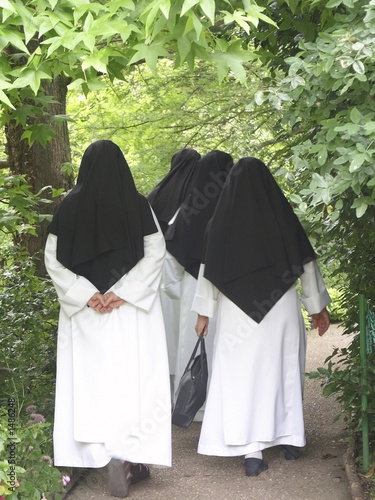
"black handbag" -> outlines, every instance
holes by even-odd
[[[189,361],[181,378],[176,394],[176,400],[172,415],[172,423],[179,427],[188,428],[192,422],[197,412],[205,402],[207,390],[208,373],[207,356],[205,348],[205,340],[202,332],[199,337],[193,351]],[[200,354],[196,355],[199,345],[200,347]]]

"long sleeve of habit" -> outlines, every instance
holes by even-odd
[[[191,310],[201,315],[213,318],[215,312],[219,291],[211,282],[204,277],[204,271],[205,265],[201,264],[200,266],[196,288],[196,290]]]
[[[159,228],[159,231],[144,237],[144,257],[125,275],[109,290],[113,292],[127,302],[146,311],[150,310],[158,292],[166,250],[165,240],[162,233]]]
[[[56,258],[57,236],[50,233],[48,236],[45,249],[45,263],[47,271],[53,282],[57,293],[60,305],[69,318],[83,308],[91,298],[98,290],[91,282],[84,277],[77,275],[62,265]]]
[[[303,294],[301,298],[303,304],[309,314],[318,313],[331,302],[328,292],[326,288],[320,271],[316,261],[312,261],[304,266],[304,272],[300,277]],[[204,316],[213,317],[216,307],[219,291],[211,282],[204,277],[204,263],[200,267],[196,290],[192,306],[192,311]]]
[[[325,286],[320,270],[316,261],[312,261],[305,265],[304,266],[304,272],[300,277],[303,294],[301,300],[309,314],[313,314],[318,313],[330,303],[331,299]]]

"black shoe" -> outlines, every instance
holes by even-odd
[[[144,464],[138,463],[132,463],[131,466],[130,470],[131,474],[131,484],[133,484],[137,483],[137,482],[147,478],[150,477],[150,470],[148,466]]]
[[[295,446],[291,445],[282,445],[282,447],[284,450],[284,458],[287,460],[295,460],[299,458],[299,448]]]
[[[246,475],[249,476],[257,476],[262,472],[268,469],[268,465],[266,461],[262,459],[252,458],[245,458],[245,467]]]

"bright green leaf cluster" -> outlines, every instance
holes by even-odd
[[[334,15],[335,24],[320,33],[314,42],[300,41],[300,49],[297,54],[286,59],[289,69],[288,73],[278,87],[256,96],[256,100],[258,104],[267,100],[278,110],[282,104],[281,95],[288,103],[288,107],[283,106],[283,123],[287,126],[304,131],[300,144],[294,148],[294,163],[312,173],[310,186],[304,190],[305,196],[309,196],[312,204],[330,206],[348,190],[353,198],[352,208],[356,210],[357,216],[361,218],[369,206],[374,206],[375,194],[373,179],[375,175],[375,168],[373,160],[375,151],[375,86],[375,5],[370,0],[345,2],[345,13],[341,10]],[[333,217],[338,218],[338,212],[334,211]]]
[[[2,123],[15,119],[26,128],[24,136],[31,146],[36,140],[44,145],[53,139],[52,116],[40,127],[32,127],[28,120],[42,112],[48,117],[47,107],[40,108],[40,101],[45,93],[45,84],[60,76],[70,83],[70,89],[81,86],[85,94],[105,88],[101,76],[107,74],[111,82],[124,79],[124,69],[144,61],[154,73],[158,60],[163,57],[175,60],[176,67],[186,63],[193,71],[196,58],[213,62],[217,65],[219,79],[223,80],[230,72],[244,84],[246,80],[245,64],[255,56],[242,44],[241,33],[250,33],[260,22],[275,24],[272,20],[263,13],[264,8],[246,0],[238,8],[225,1],[226,10],[221,10],[216,0],[155,0],[151,1],[115,0],[101,3],[88,0],[1,0],[0,5],[0,105],[7,111],[2,117]],[[215,32],[216,25],[222,27],[226,22],[233,26],[224,36]]]

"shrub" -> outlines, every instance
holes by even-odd
[[[38,402],[38,406],[47,419],[51,421],[53,412],[55,370],[56,335],[58,318],[58,303],[52,284],[46,279],[37,277],[34,273],[35,269],[32,259],[21,252],[17,252],[12,258],[8,253],[8,260],[12,263],[4,268],[0,282],[0,309],[1,313],[0,330],[0,373],[1,399],[4,403],[9,397],[17,400],[18,413],[25,407]]]
[[[38,500],[51,497],[55,500],[61,500],[64,489],[61,472],[52,465],[52,424],[45,421],[44,416],[35,412],[36,406],[29,406],[19,420],[16,416],[16,401],[10,397],[8,401],[8,408],[2,407],[0,411],[0,448],[1,456],[5,458],[0,461],[0,499],[4,495],[5,500]]]

